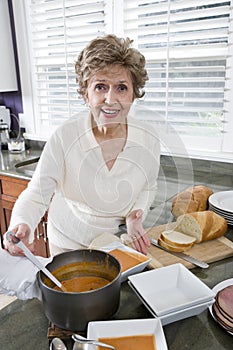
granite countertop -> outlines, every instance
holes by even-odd
[[[1,349],[8,350],[16,350],[20,349],[29,350],[49,349],[49,340],[47,336],[48,330],[48,321],[44,315],[42,303],[36,299],[31,300],[25,301],[17,300],[0,311],[0,337]],[[169,350],[232,350],[232,336],[224,330],[215,322],[207,309],[198,315],[163,326],[165,336]],[[123,319],[148,318],[153,317],[131,289],[126,281],[122,284],[121,293],[120,306],[118,311],[113,318],[114,320]],[[221,281],[232,277],[233,265],[233,258],[229,258],[218,262],[212,263],[209,268],[204,270],[196,268],[191,271],[211,288]],[[68,350],[72,350],[72,341],[64,339]]]
[[[192,169],[187,164],[185,160],[179,160],[174,168],[171,164],[170,158],[166,158],[162,159],[158,185],[158,194],[153,204],[153,208],[149,214],[146,221],[146,225],[150,226],[155,223],[154,217],[159,217],[155,225],[160,225],[171,220],[170,211],[172,198],[179,191],[191,185],[201,183],[209,186],[215,191],[227,190],[232,189],[233,185],[232,164],[212,165],[206,162],[203,168],[203,162],[192,162]],[[0,311],[0,348],[6,350],[16,350],[20,349],[29,350],[49,349],[49,341],[47,337],[48,325],[48,321],[44,315],[42,303],[36,299],[25,301],[17,300]],[[169,350],[231,350],[233,342],[232,336],[220,327],[213,319],[208,309],[199,315],[169,324],[163,327]],[[131,289],[126,281],[122,285],[120,306],[118,312],[115,314],[114,319],[122,319],[151,318],[152,316],[135,294]],[[233,257],[216,262],[211,263],[208,269],[193,268],[192,272],[211,288],[220,282],[233,277]],[[40,154],[40,151],[30,150],[24,154],[14,155],[4,154],[5,168],[0,170],[2,174],[23,178],[30,179],[30,177],[18,172],[14,166],[17,162],[36,157]],[[227,235],[229,239],[233,240],[233,230],[230,226]],[[72,350],[72,345],[71,341],[66,341],[68,350]]]

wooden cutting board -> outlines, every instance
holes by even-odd
[[[190,249],[185,253],[198,259],[204,262],[209,263],[221,260],[225,258],[233,256],[233,242],[223,236],[217,239],[210,241],[196,244]],[[190,269],[195,267],[194,265],[188,262],[162,250],[152,245],[148,249],[148,255],[152,260],[148,266],[148,267],[152,269],[161,267],[169,265],[176,263],[181,263]],[[168,229],[172,229],[175,223],[171,223],[163,225],[149,228],[147,231],[148,235],[153,238],[157,239],[161,232]]]

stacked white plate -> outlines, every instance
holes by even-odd
[[[172,265],[144,272],[128,277],[128,283],[135,293],[155,318],[160,318],[162,325],[164,325],[189,317],[199,314],[212,305],[215,299],[215,293],[190,271],[182,264],[178,263]]]
[[[209,197],[209,210],[210,210],[223,217],[224,217],[229,225],[233,225],[233,191],[220,191],[222,192],[217,192],[213,194]]]

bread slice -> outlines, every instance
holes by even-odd
[[[177,218],[177,230],[188,235],[196,238],[196,243],[197,243],[214,239],[224,235],[227,229],[227,225],[226,220],[217,214],[211,211],[199,211],[201,212],[196,212],[182,215]]]
[[[160,238],[165,242],[176,247],[183,248],[189,248],[195,243],[196,239],[196,238],[190,236],[180,232],[173,230],[162,231]]]
[[[158,239],[158,244],[163,247],[171,251],[176,252],[183,252],[189,249],[193,246],[193,243],[188,246],[187,245],[185,246],[179,246],[179,244],[174,244],[176,245],[170,244],[164,241],[161,237],[161,235]]]

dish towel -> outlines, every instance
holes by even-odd
[[[0,248],[0,294],[3,294],[11,296],[15,296],[19,299],[24,300],[28,299],[37,298],[41,300],[41,292],[38,284],[36,275],[39,270],[28,258],[21,256],[13,256],[9,254],[5,249]],[[52,257],[48,258],[37,256],[41,263],[45,266],[52,261]]]

